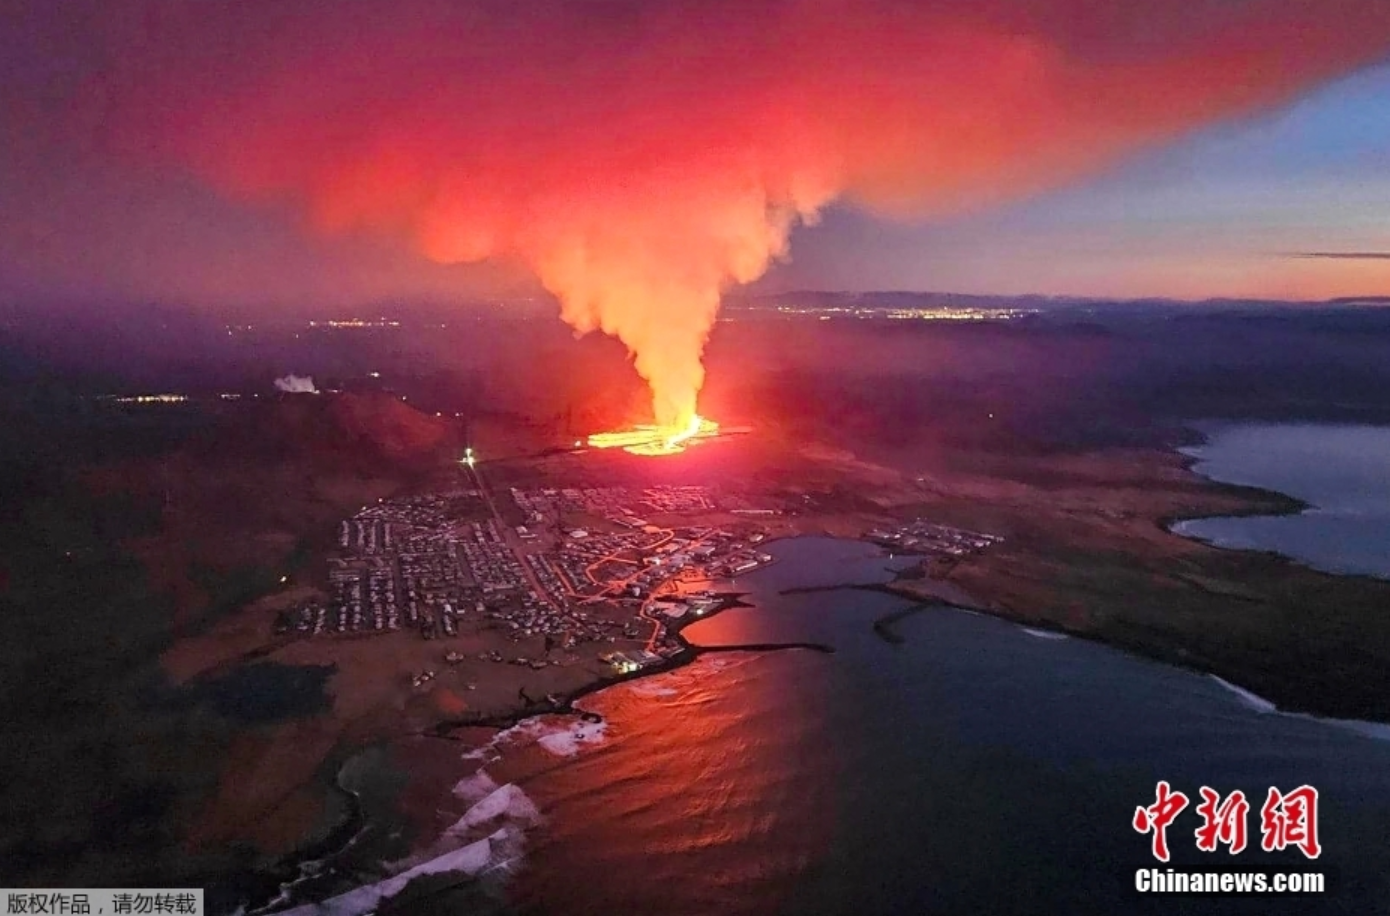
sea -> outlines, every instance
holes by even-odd
[[[1390,426],[1271,423],[1197,423],[1208,439],[1204,444],[1183,450],[1197,460],[1193,470],[1214,480],[1263,488],[1295,497],[1310,505],[1307,510],[1294,515],[1208,518],[1178,522],[1171,530],[1221,547],[1275,551],[1317,569],[1340,574],[1362,574],[1390,578]]]
[[[396,877],[294,912],[382,913],[653,914],[876,914],[1390,913],[1390,727],[1289,715],[1235,685],[1084,641],[961,610],[925,607],[892,623],[901,641],[884,640],[872,624],[913,605],[893,595],[851,588],[786,594],[786,589],[888,581],[901,563],[870,544],[806,536],[768,545],[776,563],[737,581],[752,603],[687,628],[690,641],[707,646],[781,642],[826,643],[833,654],[801,649],[709,652],[688,666],[605,690],[581,701],[592,720],[551,717],[529,720],[460,755],[455,797],[469,806],[446,843],[400,866]],[[1136,870],[1168,866],[1291,870],[1324,874],[1327,892],[1309,896],[1155,896],[1135,891]],[[1260,808],[1272,787],[1286,793],[1302,785],[1317,789],[1318,859],[1295,849],[1261,851]],[[1249,846],[1238,855],[1196,849],[1197,807],[1202,786],[1250,799]],[[1171,862],[1154,860],[1151,837],[1132,826],[1137,807],[1153,805],[1159,780],[1192,799],[1167,831]],[[412,878],[432,874],[433,885],[404,903],[401,888]]]

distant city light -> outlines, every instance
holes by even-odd
[[[331,319],[323,321],[309,321],[307,325],[311,328],[349,329],[400,328],[400,321],[383,318],[377,319]]]
[[[777,314],[815,316],[823,321],[835,318],[946,321],[1007,321],[1034,314],[1037,310],[1001,307],[947,306],[904,308],[880,308],[853,306],[812,306],[781,305],[774,307]]]
[[[189,396],[181,394],[152,394],[148,395],[121,396],[110,398],[118,403],[138,404],[175,403],[188,402]]]

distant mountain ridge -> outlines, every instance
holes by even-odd
[[[1390,304],[1390,296],[1364,296],[1319,300],[1268,300],[1219,297],[1197,300],[1188,300],[1159,297],[1117,298],[1032,294],[1006,295],[959,293],[936,291],[856,291],[795,290],[782,293],[731,294],[726,299],[726,305],[733,308],[759,309],[790,305],[801,307],[841,307],[854,306],[871,309],[914,308],[936,307],[941,308],[1028,308],[1042,311],[1053,310],[1105,308],[1109,310],[1132,310],[1169,308],[1270,309],[1308,308]]]

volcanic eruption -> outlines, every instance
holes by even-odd
[[[137,161],[172,160],[231,196],[299,208],[319,231],[403,234],[435,262],[511,261],[535,273],[578,334],[598,330],[622,340],[651,391],[652,425],[593,442],[664,454],[714,429],[696,411],[704,376],[702,354],[727,288],[754,280],[787,251],[790,232],[837,198],[887,214],[929,216],[992,203],[1062,182],[1212,121],[1256,111],[1378,59],[1390,45],[1390,5],[1381,0],[1193,2],[1170,7],[1114,0],[644,0],[488,2],[314,0],[195,3],[129,2],[135,14],[101,18],[110,50],[82,106],[81,129],[100,123],[106,139]]]
[[[684,450],[688,442],[717,435],[719,429],[718,424],[692,413],[691,417],[684,427],[673,429],[659,425],[639,425],[630,430],[594,434],[588,437],[587,443],[590,447],[603,448],[621,447],[630,453],[645,456],[656,456],[674,454]]]

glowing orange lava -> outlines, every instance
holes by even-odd
[[[632,454],[646,456],[659,456],[675,454],[684,451],[687,443],[716,436],[719,430],[718,424],[694,414],[686,426],[679,428],[650,425],[640,425],[628,430],[600,433],[589,436],[586,443],[592,448],[621,448]]]

